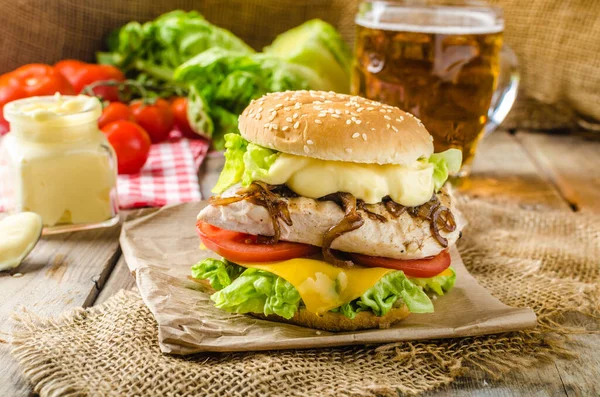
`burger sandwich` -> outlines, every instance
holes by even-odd
[[[412,314],[433,312],[432,296],[446,294],[454,285],[455,273],[450,266],[449,248],[459,239],[464,224],[450,194],[442,187],[449,173],[459,171],[462,153],[454,148],[434,155],[432,137],[416,117],[397,108],[359,97],[319,91],[289,91],[266,95],[250,104],[239,118],[240,135],[226,134],[225,164],[208,205],[198,214],[197,231],[203,245],[220,257],[206,259],[192,267],[192,277],[214,289],[211,298],[217,307],[227,311],[324,330],[339,331],[388,327]]]

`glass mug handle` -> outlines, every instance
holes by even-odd
[[[498,85],[492,97],[490,108],[488,112],[488,120],[485,126],[485,133],[486,135],[495,130],[500,125],[507,115],[514,104],[517,94],[520,79],[520,75],[518,69],[518,61],[515,53],[510,47],[504,44],[500,51],[500,64],[498,80]]]

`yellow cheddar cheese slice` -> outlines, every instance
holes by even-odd
[[[370,268],[340,268],[323,261],[312,259],[296,258],[280,262],[258,263],[239,263],[242,267],[260,269],[277,275],[292,284],[298,291],[308,311],[321,314],[351,301],[359,297],[380,280],[386,274],[396,270],[376,267]]]

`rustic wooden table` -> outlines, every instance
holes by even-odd
[[[101,304],[122,288],[129,289],[135,285],[121,254],[118,240],[119,226],[107,229],[66,234],[43,238],[33,252],[19,268],[11,272],[0,273],[0,397],[30,395],[32,388],[24,379],[18,366],[9,354],[10,346],[10,333],[14,326],[10,313],[25,310],[41,316],[54,316],[69,308],[84,307]],[[510,203],[541,211],[553,210],[591,212],[600,212],[600,141],[589,140],[582,136],[543,135],[524,132],[511,133],[500,131],[494,133],[483,142],[474,165],[472,178],[460,188],[464,194],[481,197],[492,202]],[[600,395],[600,335],[580,335],[573,338],[580,343],[578,360],[564,360],[510,374],[502,380],[495,380],[491,377],[461,378],[447,387],[429,394],[433,396],[557,396]],[[209,156],[201,169],[202,192],[206,198],[222,166],[222,158]]]

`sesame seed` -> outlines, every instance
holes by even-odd
[[[301,105],[300,101],[299,103],[298,101],[296,104],[295,102],[294,108],[296,109],[300,109]]]
[[[352,149],[349,148],[345,148],[345,151],[348,153],[352,153]]]
[[[360,112],[365,109],[362,107],[360,107],[355,110],[358,112]]]
[[[337,109],[336,108],[335,113],[339,115],[342,114],[341,110]]]
[[[374,107],[367,107],[366,110],[370,111],[374,110]]]
[[[276,115],[275,114],[271,114],[271,115],[268,120],[271,121],[273,121]]]
[[[386,109],[380,109],[379,111],[383,113],[387,112],[384,110]]]
[[[322,117],[320,118],[325,117],[326,117],[327,113],[320,113],[319,112],[318,117]]]
[[[350,113],[347,109],[346,111],[345,109],[344,114],[350,114]]]
[[[332,103],[332,101],[330,100],[325,100],[324,103]]]
[[[348,125],[349,125],[353,122],[351,120],[347,120],[346,123]]]
[[[359,119],[357,119],[356,121],[355,119],[355,123],[358,125],[362,123],[363,122]]]
[[[371,128],[372,131],[376,131],[376,129],[375,128]]]
[[[261,118],[261,116],[258,112],[256,115],[255,113],[255,118],[256,120],[260,120]]]
[[[396,121],[401,122],[402,122],[403,119],[401,118],[397,118]]]
[[[317,118],[314,122],[317,124],[322,124],[322,121],[318,119]]]
[[[291,108],[289,106],[285,106],[287,107],[284,107],[284,111],[287,111],[285,112],[290,111]]]
[[[421,127],[424,127],[423,123],[420,121],[418,121],[418,125]]]
[[[258,113],[262,112],[263,108],[264,107],[259,107],[258,109]]]
[[[282,129],[282,131],[285,131],[290,128],[287,126],[283,126]]]
[[[265,123],[263,127],[264,128],[268,128],[270,125],[270,123]]]
[[[387,115],[384,115],[384,118],[387,120],[391,120],[391,117]]]
[[[287,117],[285,120],[288,122],[292,122],[293,121],[291,117]]]
[[[298,129],[299,125],[299,123],[297,120],[293,126],[294,129]]]
[[[364,133],[362,135],[363,140],[366,141],[367,139],[367,135],[368,134]]]
[[[304,151],[305,153],[309,153],[309,147],[305,145],[304,146]]]
[[[356,121],[356,117],[354,116],[352,116],[351,119],[352,121]]]
[[[322,109],[322,107],[318,106],[313,106],[314,109],[317,110],[321,111]]]
[[[386,124],[386,128],[389,129],[390,129],[390,124]]]
[[[334,113],[334,109],[331,108],[327,110],[327,113],[332,114]]]
[[[341,116],[337,114],[332,114],[331,116],[335,118],[339,118],[337,119],[341,118]]]
[[[251,108],[248,112],[247,110],[247,114],[249,115],[253,115],[252,114],[254,111],[255,110]]]
[[[358,138],[360,135],[360,133],[356,132],[352,135],[352,138]]]
[[[317,104],[322,104],[322,102],[320,101],[315,101],[312,103]]]
[[[388,113],[392,113],[392,109],[390,108],[386,110]]]
[[[271,129],[278,130],[278,125],[274,123],[271,124]]]
[[[392,126],[392,129],[396,132],[398,132],[398,128],[394,126]]]
[[[314,142],[313,141],[309,139],[308,141],[307,139],[307,143],[308,145],[312,145]]]
[[[358,114],[354,112],[350,112],[351,115],[356,117],[359,116]]]

